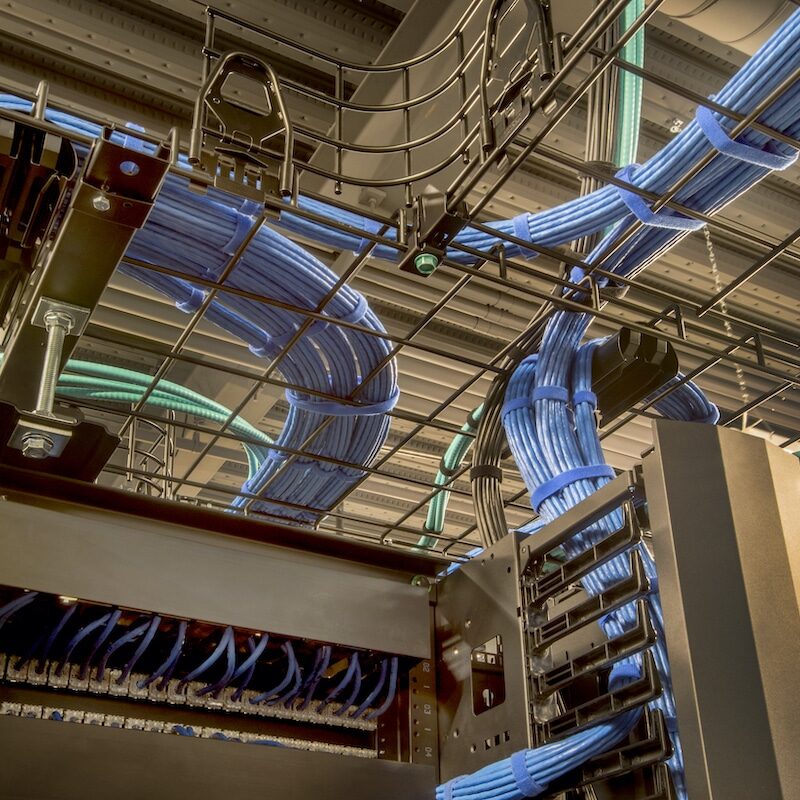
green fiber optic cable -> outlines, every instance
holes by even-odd
[[[456,435],[447,449],[443,457],[435,479],[435,486],[441,486],[448,482],[453,475],[459,468],[469,451],[474,441],[474,436],[483,413],[484,407],[482,403],[471,412],[462,427],[460,433]],[[426,532],[437,534],[443,532],[446,510],[450,495],[449,490],[443,489],[434,496],[429,504],[426,522],[424,528]],[[421,537],[418,543],[418,547],[429,549],[434,547],[437,541],[435,537],[425,535]]]
[[[152,381],[152,376],[123,368],[81,360],[69,360],[58,381],[57,392],[62,396],[77,399],[87,399],[117,403],[132,404],[140,402]],[[228,408],[199,393],[170,381],[160,379],[145,401],[147,405],[199,417],[223,425],[229,418],[231,413]],[[246,454],[250,475],[254,474],[267,454],[271,438],[241,417],[236,415],[229,425],[231,432],[264,444],[242,443]]]
[[[625,70],[619,69],[618,90],[617,134],[615,144],[614,161],[619,166],[625,166],[635,162],[637,157],[641,117],[642,95],[642,81],[641,77]],[[640,68],[644,66],[644,54],[645,32],[641,27],[620,51],[620,59]],[[644,12],[645,0],[632,0],[626,6],[621,16],[621,33],[627,31],[640,14]]]
[[[641,121],[642,93],[642,78],[620,68],[618,83],[617,137],[615,142],[614,161],[620,167],[636,162]],[[442,461],[444,472],[440,469],[435,478],[435,485],[440,486],[446,483],[450,475],[458,469],[471,447],[483,410],[482,404],[473,411],[459,433],[454,438],[447,450]],[[439,534],[443,531],[445,515],[450,493],[442,489],[430,502],[424,530],[429,533]],[[620,59],[641,68],[644,64],[644,31],[642,27],[620,50]],[[639,15],[644,12],[645,0],[632,0],[626,6],[621,16],[621,32],[628,30]],[[430,549],[436,545],[436,538],[426,535],[419,540],[418,547]],[[474,428],[470,423],[472,419],[475,423]]]

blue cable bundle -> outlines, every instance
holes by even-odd
[[[388,413],[398,400],[396,363],[393,358],[362,388],[362,380],[390,355],[390,343],[381,336],[330,324],[323,319],[314,321],[279,364],[284,379],[300,389],[285,392],[290,409],[277,446],[357,464],[369,464],[377,454],[389,430]],[[191,276],[215,280],[254,224],[261,207],[251,202],[232,208],[230,198],[214,191],[206,198],[189,191],[187,179],[170,173],[146,226],[138,232],[127,253],[133,258],[164,265],[187,274],[186,280],[123,264],[121,270],[173,300],[181,311],[193,314],[205,299],[205,293],[191,284]],[[279,302],[314,311],[334,288],[338,277],[319,260],[275,230],[262,225],[225,284],[233,288],[263,294]],[[274,476],[291,454],[267,447],[267,455],[251,473],[242,490],[265,498],[255,503],[255,509],[303,523],[316,523],[363,474],[361,470],[299,456],[293,459],[274,481]],[[306,319],[304,315],[221,291],[209,304],[204,317],[243,341],[254,354],[268,361],[278,357]],[[343,285],[325,306],[321,314],[382,334],[386,331],[361,294]],[[48,109],[47,119],[69,130],[98,137],[101,128],[71,115]],[[0,107],[29,112],[32,103],[7,95],[0,95]],[[117,132],[113,139],[135,150],[152,150],[152,146]],[[330,394],[347,402],[320,399],[301,390]],[[269,502],[269,498],[308,509],[293,509]],[[324,424],[324,428],[305,449],[303,444]],[[242,507],[248,500],[239,496],[232,505]]]
[[[509,381],[503,411],[503,421],[509,444],[530,493],[533,507],[545,521],[553,520],[580,502],[613,477],[602,452],[594,412],[597,401],[591,386],[592,353],[600,342],[580,343],[592,319],[589,314],[558,312],[549,320],[539,353],[524,360]],[[660,194],[704,155],[710,145],[720,153],[681,190],[676,199],[688,207],[712,215],[773,169],[783,169],[794,161],[798,153],[751,130],[732,142],[713,113],[701,107],[694,123],[634,175],[632,166],[622,171],[620,178]],[[638,218],[644,225],[607,261],[606,268],[621,275],[633,276],[698,226],[694,220],[664,210],[655,215],[637,195],[609,187],[559,209],[526,219],[532,242],[550,245],[565,242],[616,223],[587,259],[588,264],[598,263],[618,234]],[[800,66],[800,13],[796,13],[717,96],[718,101],[746,114]],[[540,795],[548,784],[537,764],[545,748],[519,752],[510,761],[502,762],[439,788],[437,800],[466,797],[515,799]],[[658,639],[652,653],[665,690],[654,705],[662,710],[675,747],[669,763],[679,797],[687,797],[663,629],[663,621],[654,563],[644,544],[637,547],[653,590],[647,599]],[[621,739],[631,728],[622,724],[623,715],[607,725],[598,726],[547,746],[556,777]],[[656,410],[671,418],[710,423],[718,421],[718,411],[697,386],[678,375],[671,394],[655,403]],[[794,85],[761,118],[762,122],[794,137],[800,129],[800,87]],[[624,554],[599,567],[583,580],[585,591],[594,596],[629,576],[629,561]],[[622,525],[621,511],[606,517],[564,545],[567,555],[573,558]],[[604,617],[601,624],[608,638],[618,637],[635,623],[635,606],[629,605]],[[542,236],[538,226],[547,215],[565,224],[560,230],[555,224]],[[606,735],[603,746],[596,750],[585,746],[585,737]],[[572,279],[577,282],[584,276],[580,270],[573,270]],[[473,794],[459,793],[469,781]],[[594,206],[602,197],[606,210]],[[577,763],[568,756],[579,751]],[[523,228],[518,217],[515,234]]]
[[[734,124],[719,113],[700,106],[695,119],[644,165],[625,167],[617,177],[645,191],[662,195],[712,148],[719,154],[674,198],[679,204],[713,214],[774,170],[785,169],[797,160],[796,150],[749,128],[732,141],[727,134]],[[632,192],[611,185],[538,214],[524,213],[514,218],[488,223],[488,227],[544,247],[556,247],[616,225],[616,233],[638,218],[647,224],[603,265],[606,269],[630,276],[649,264],[702,223],[665,209],[653,214],[645,202]],[[716,102],[744,115],[751,111],[800,67],[800,12],[795,12],[714,98]],[[800,136],[800,85],[795,83],[758,118],[761,123],[792,137]],[[339,248],[357,250],[365,239],[295,216],[287,208],[279,223],[286,229]],[[316,200],[301,198],[300,207],[374,234],[379,226],[371,220]],[[458,243],[486,252],[503,241],[470,227],[455,237]],[[378,245],[372,253],[381,258],[396,259],[398,251],[387,245]],[[508,256],[532,256],[533,252],[505,242]],[[474,261],[471,255],[451,248],[447,257],[460,262]],[[574,271],[573,280],[579,280],[583,275]],[[606,246],[614,239],[608,236]]]

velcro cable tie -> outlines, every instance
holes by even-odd
[[[444,800],[453,800],[454,792],[457,784],[463,779],[468,776],[462,775],[451,780],[444,784],[443,789],[444,796]]]
[[[512,219],[513,231],[514,236],[518,239],[530,242],[532,241],[529,226],[529,214],[525,212],[518,215]],[[539,255],[536,251],[520,248],[522,252],[521,255],[526,259],[531,260]]]
[[[628,662],[623,662],[614,666],[611,671],[609,678],[609,683],[610,687],[615,688],[621,682],[627,683],[642,679],[642,671],[640,667],[635,664]]]
[[[193,313],[197,312],[204,301],[206,296],[202,290],[195,288],[191,288],[189,296],[183,301],[176,302],[176,308],[186,313]]]
[[[459,470],[459,468],[452,469],[445,464],[443,459],[439,464],[438,472],[447,478],[451,478],[457,474]]]
[[[484,464],[475,466],[470,469],[470,481],[485,477],[490,477],[502,482],[503,473],[502,469],[493,465]]]
[[[285,393],[287,402],[294,407],[306,411],[332,416],[374,416],[384,414],[393,409],[399,398],[399,389],[395,388],[394,392],[385,400],[370,404],[357,404],[349,405],[337,400],[323,399],[311,397],[304,397],[299,393],[288,388]]]
[[[721,123],[710,109],[703,106],[698,106],[696,114],[696,121],[700,129],[714,149],[724,155],[749,164],[777,171],[784,170],[796,162],[798,155],[797,149],[789,156],[779,152],[774,142],[768,142],[764,149],[732,139]]]
[[[223,246],[222,251],[225,255],[233,256],[244,241],[255,223],[252,217],[239,212],[236,213],[236,227],[229,241]]]
[[[598,405],[598,400],[597,396],[594,392],[587,390],[579,390],[574,393],[573,398],[573,405],[577,405],[581,403],[588,403],[596,409]]]
[[[532,798],[544,793],[546,787],[539,784],[529,773],[525,762],[526,750],[514,752],[510,759],[510,765],[517,789],[522,796]]]
[[[274,344],[272,340],[267,340],[258,345],[250,344],[248,348],[257,358],[273,359],[278,355],[280,351]]]
[[[693,219],[665,208],[654,213],[644,199],[632,191],[615,185],[620,198],[634,216],[645,225],[658,228],[682,231],[697,231],[706,223],[700,220]],[[616,173],[616,177],[632,185],[632,177],[633,169],[639,165],[632,164],[625,167]]]
[[[544,482],[532,493],[531,504],[538,513],[543,502],[550,497],[567,486],[580,480],[606,477],[613,478],[617,475],[612,468],[605,464],[595,464],[574,468]]]
[[[534,402],[538,400],[551,400],[565,403],[569,402],[569,393],[565,387],[554,385],[542,385],[535,387],[532,393],[532,399]]]
[[[533,403],[532,398],[526,396],[513,399],[505,402],[501,410],[501,415],[503,419],[511,412],[524,408],[531,408]]]
[[[317,335],[321,334],[327,330],[332,320],[337,319],[343,322],[351,324],[357,324],[361,323],[369,310],[368,302],[364,296],[358,293],[356,303],[352,311],[338,317],[331,317],[330,321],[327,319],[314,319],[306,329],[303,335]],[[294,332],[291,333],[286,340],[287,342]]]
[[[363,228],[365,232],[376,234],[380,231],[383,226],[380,222],[368,218],[364,218]],[[372,239],[364,237],[362,237],[356,246],[353,251],[356,254],[362,251],[367,246],[372,243]]]
[[[362,321],[369,309],[366,298],[362,294],[358,293],[357,296],[357,301],[353,310],[347,314],[338,317],[339,320],[352,324],[358,324]]]

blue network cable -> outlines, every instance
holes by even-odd
[[[255,704],[266,701],[269,704],[276,704],[280,702],[281,694],[299,674],[296,657],[291,642],[287,640],[282,646],[282,650],[287,657],[287,670],[285,676],[275,687],[256,696],[250,699],[251,704]]]
[[[263,632],[256,645],[256,640],[254,636],[249,637],[247,645],[249,652],[248,656],[236,670],[231,679],[231,684],[241,677],[242,679],[240,684],[232,695],[232,700],[238,701],[248,686],[254,674],[258,660],[266,648],[269,641],[269,635]]]
[[[225,284],[234,289],[270,296],[276,303],[322,313],[279,363],[285,381],[296,388],[285,392],[290,408],[282,434],[260,457],[242,490],[263,497],[254,508],[302,523],[316,523],[362,475],[363,470],[314,459],[313,455],[359,465],[371,463],[388,435],[389,412],[398,400],[396,365],[384,328],[363,297],[347,285],[337,288],[338,276],[309,253],[270,227],[261,226]],[[205,300],[205,292],[190,283],[193,277],[215,280],[254,225],[262,207],[213,191],[203,198],[190,191],[186,177],[170,174],[145,228],[138,232],[127,253],[133,259],[162,264],[185,274],[185,279],[123,264],[120,269],[173,300],[187,315],[195,312]],[[242,340],[256,356],[268,361],[278,358],[306,320],[303,314],[221,291],[209,304],[204,318]],[[46,117],[67,130],[98,137],[100,128],[79,118],[49,109]],[[2,94],[0,106],[29,112],[30,102]],[[150,151],[152,147],[130,136],[114,133],[114,140],[133,148]],[[354,329],[329,323],[328,318],[360,326]],[[292,459],[280,448],[305,452]],[[240,496],[233,505],[240,508],[250,501]],[[331,395],[334,399],[319,399],[319,394]]]
[[[598,342],[581,343],[592,317],[588,314],[556,312],[548,323],[539,353],[524,360],[509,381],[502,415],[508,442],[530,493],[533,507],[545,522],[556,518],[613,478],[614,472],[606,465],[596,428],[594,410],[598,401],[591,388],[591,359]],[[687,207],[712,215],[773,169],[783,169],[798,157],[794,150],[751,131],[731,141],[718,115],[701,107],[694,123],[642,168],[628,167],[621,172],[621,178],[660,195],[711,147],[719,152],[709,165],[688,181],[676,198]],[[586,260],[590,265],[599,262],[621,231],[637,220],[644,225],[604,263],[608,270],[632,277],[698,225],[692,219],[664,211],[654,214],[636,195],[610,187],[569,205],[571,210],[580,207],[590,215],[579,235],[592,233],[614,222],[614,226]],[[800,66],[800,14],[795,14],[717,96],[717,100],[746,115]],[[548,783],[529,761],[541,759],[546,748],[536,748],[438,789],[437,798],[519,798],[541,795]],[[657,592],[656,568],[645,546],[637,546],[652,588],[648,601],[657,637],[653,655],[665,689],[654,705],[662,710],[675,747],[669,763],[679,797],[686,798],[682,759],[663,633],[663,617]],[[578,765],[569,755],[579,753],[579,762],[616,744],[629,730],[621,716],[608,725],[595,727],[548,746],[555,777]],[[707,423],[718,421],[718,411],[695,385],[678,375],[671,393],[654,404],[664,416]],[[761,121],[794,137],[800,128],[800,92],[795,84],[761,116]],[[596,595],[630,575],[628,558],[618,556],[590,573],[582,582],[587,593]],[[622,525],[621,512],[612,513],[564,545],[568,556],[574,557]],[[606,615],[601,624],[609,639],[620,635],[636,621],[633,604]],[[610,203],[608,212],[591,216],[591,204],[601,195]],[[525,227],[518,219],[516,235],[532,230],[528,216]],[[602,737],[600,750],[585,742],[586,737]],[[532,234],[530,240],[543,244],[557,243]],[[583,278],[581,270],[573,270],[573,282]],[[566,241],[577,237],[578,229],[572,227]],[[613,212],[613,202],[622,201],[624,207]]]
[[[171,174],[147,224],[136,236],[128,255],[141,260],[162,263],[186,275],[184,279],[127,266],[123,270],[167,296],[189,314],[204,301],[204,292],[191,284],[192,277],[215,280],[254,223],[254,205],[246,203],[234,209],[229,198],[214,191],[204,198],[190,192],[185,179]],[[701,107],[694,122],[644,165],[626,167],[619,176],[642,190],[662,194],[712,148],[720,153],[676,195],[676,202],[713,214],[768,173],[791,165],[798,154],[790,147],[750,128],[733,141],[727,136],[731,123],[718,113]],[[554,247],[611,227],[614,235],[637,219],[646,222],[604,265],[610,271],[632,276],[697,227],[697,221],[664,209],[654,215],[637,194],[609,186],[548,211],[491,223],[489,227],[540,246]],[[347,402],[322,401],[303,391],[287,391],[290,410],[277,446],[298,450],[322,423],[326,424],[307,452],[364,465],[373,460],[388,431],[387,412],[397,400],[396,369],[392,360],[356,397],[360,407]],[[316,320],[281,362],[281,371],[286,381],[314,392],[330,393],[343,400],[354,396],[364,377],[389,355],[389,343],[383,338],[332,325]],[[284,452],[272,448],[245,485],[245,492],[264,496],[256,508],[304,523],[315,523],[362,475],[361,471],[300,456],[289,460]],[[336,276],[307,252],[268,226],[262,226],[227,282],[231,287],[261,293],[267,285],[274,300],[313,311],[336,286]],[[793,74],[800,63],[800,16],[796,12],[717,95],[715,101],[745,115]],[[222,292],[207,307],[206,318],[241,339],[257,356],[275,358],[304,321],[300,314]],[[324,315],[356,323],[379,334],[385,331],[362,297],[344,285],[324,309]],[[288,207],[277,223],[296,233],[342,248],[358,250],[366,241],[363,235],[344,233],[294,215]],[[761,122],[793,137],[800,133],[800,87],[792,85],[759,117]],[[366,233],[376,233],[379,223],[310,198],[300,198],[299,205]],[[500,240],[470,227],[457,236],[459,244],[487,251]],[[48,118],[67,128],[97,136],[99,128],[69,115],[48,110]],[[0,100],[5,107],[28,110],[31,103],[6,96]],[[378,257],[397,258],[396,249],[381,244],[373,251]],[[526,247],[505,246],[509,255],[533,255]],[[473,257],[452,248],[448,257],[464,262]],[[309,509],[291,509],[268,503],[270,498]],[[233,505],[241,507],[248,501],[240,497]],[[584,277],[574,270],[573,281]]]

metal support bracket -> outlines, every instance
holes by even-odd
[[[34,446],[26,447],[32,457],[63,456],[70,447],[90,447],[96,454],[109,454],[112,440],[99,426],[91,425],[74,442],[67,444],[86,423],[74,418],[59,417],[52,412],[56,381],[136,230],[144,225],[169,168],[169,148],[164,144],[153,154],[134,152],[110,140],[111,131],[106,129],[90,150],[68,208],[52,243],[45,243],[38,267],[41,276],[30,284],[5,334],[3,359],[0,365],[1,430],[8,431],[0,444],[0,459],[17,464],[20,449],[35,438]],[[80,464],[80,458],[69,457],[70,463]],[[85,470],[79,467],[78,474],[88,476]]]
[[[407,237],[408,249],[399,265],[401,270],[428,277],[436,270],[450,243],[467,224],[467,206],[464,202],[453,212],[447,209],[447,196],[439,191],[418,195],[412,210],[413,223]]]
[[[293,162],[293,136],[291,120],[284,103],[277,75],[269,64],[253,55],[241,52],[229,52],[220,58],[201,88],[195,106],[189,160],[213,177],[215,187],[262,201],[266,195],[282,197],[291,195],[295,178]],[[264,95],[259,97],[260,108],[251,108],[229,99],[225,85],[236,76],[257,87]]]

